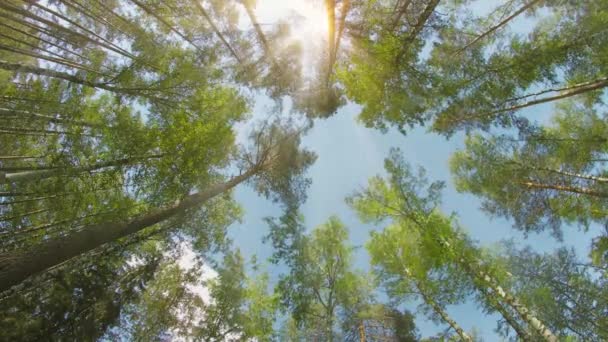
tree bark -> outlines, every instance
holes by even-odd
[[[532,7],[533,6],[542,0],[532,0],[527,4],[523,6],[515,12],[508,17],[503,20],[498,24],[492,27],[488,30],[474,39],[474,40],[469,43],[464,47],[462,49],[458,50],[456,54],[459,54],[489,35],[505,25],[510,21]]]
[[[575,193],[597,197],[604,198],[608,197],[608,193],[594,190],[587,188],[582,188],[562,185],[556,184],[545,184],[529,181],[524,181],[519,183],[529,188],[540,189],[555,190],[559,191]]]
[[[485,113],[468,115],[458,119],[450,120],[457,123],[472,119],[478,118],[491,117],[503,113],[516,111],[525,108],[540,104],[554,101],[570,97],[591,91],[602,89],[608,86],[608,77],[594,81],[582,83],[571,87],[559,88],[563,90],[561,94],[540,99],[528,101],[521,104],[499,109]],[[521,97],[524,98],[534,96],[534,94],[528,95]]]
[[[456,331],[463,341],[469,342],[473,342],[472,338],[463,330],[458,323],[451,318],[448,314],[433,298],[428,295],[424,286],[418,281],[413,277],[410,271],[407,267],[404,267],[404,272],[407,277],[412,280],[419,293],[422,297],[425,303],[431,307],[448,325]]]
[[[70,119],[60,118],[48,115],[36,113],[28,111],[6,108],[0,108],[0,114],[10,114],[23,116],[40,119],[46,120],[50,122],[64,124],[78,125],[82,126],[91,127],[100,127],[100,125],[93,123],[78,120],[74,120]]]
[[[601,177],[590,175],[582,174],[554,169],[548,168],[540,168],[534,167],[533,169],[550,172],[553,173],[567,176],[576,178],[589,180],[600,183],[608,183],[608,178]]]
[[[230,52],[235,59],[237,60],[240,65],[243,65],[243,61],[218,28],[215,24],[202,5],[200,1],[196,0],[191,0],[192,2],[198,9],[209,24],[214,32]]]
[[[183,39],[195,48],[195,49],[204,54],[205,52],[192,41],[163,18],[157,14],[151,9],[139,0],[129,0],[136,4],[140,8],[147,13],[155,18],[169,28],[172,32],[176,33],[179,37]]]
[[[517,312],[521,319],[526,323],[548,342],[558,342],[557,338],[548,327],[547,327],[537,318],[523,305],[519,301],[519,300],[504,289],[491,277],[483,271],[474,270],[466,260],[460,259],[460,265],[472,278],[477,279],[483,282],[492,289],[493,293]]]
[[[496,297],[491,293],[484,287],[480,287],[479,289],[482,294],[489,303],[491,303],[492,308],[498,311],[510,326],[514,329],[521,341],[527,342],[532,341],[532,339],[528,332],[525,329],[516,319],[508,309],[504,307],[501,303],[497,301]]]
[[[425,24],[428,20],[436,8],[439,4],[440,0],[431,0],[427,5],[422,13],[419,17],[414,27],[412,27],[411,31],[403,43],[401,51],[397,57],[396,62],[399,63],[409,46],[419,35],[423,29]]]
[[[223,183],[217,184],[204,191],[189,195],[174,204],[152,210],[131,220],[108,222],[86,226],[81,230],[68,236],[48,240],[24,252],[18,252],[10,253],[0,256],[0,292],[6,291],[31,276],[44,271],[105,244],[130,235],[164,221],[191,208],[199,206],[211,199],[233,188],[237,185],[247,180],[261,170],[254,166],[246,172]]]
[[[142,90],[147,90],[152,91],[155,89],[139,88],[135,89],[127,88],[123,88],[110,86],[105,83],[95,82],[89,81],[70,74],[49,69],[17,63],[11,63],[0,59],[0,69],[17,72],[23,72],[41,76],[46,76],[65,80],[74,83],[94,88],[106,90],[115,93],[131,96],[141,96],[150,99],[163,101],[164,99],[148,95],[149,94],[142,93]]]
[[[0,184],[18,181],[30,181],[49,178],[55,176],[63,174],[73,174],[97,170],[108,167],[112,167],[130,165],[142,160],[162,157],[162,155],[153,155],[155,156],[141,157],[134,157],[115,160],[98,163],[92,165],[72,168],[60,168],[58,167],[42,168],[35,170],[11,173],[4,173],[0,170]]]

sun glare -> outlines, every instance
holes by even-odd
[[[313,1],[309,0],[259,0],[256,8],[256,12],[260,21],[266,23],[274,23],[282,19],[288,19],[292,25],[292,33],[295,38],[301,41],[305,49],[310,45],[322,39],[326,39],[328,29],[326,11],[322,0]]]

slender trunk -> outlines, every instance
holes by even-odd
[[[139,0],[129,0],[136,4],[140,8],[147,13],[155,18],[169,28],[173,32],[192,46],[201,53],[205,53],[206,52],[199,47],[191,40],[183,34],[172,25]]]
[[[346,24],[346,17],[350,8],[350,0],[344,0],[342,1],[340,13],[341,11],[340,17],[337,35],[336,37],[335,50],[336,52],[334,56],[334,63],[332,64],[335,64],[336,57],[338,52],[339,52],[341,40],[343,35]]]
[[[582,83],[571,87],[561,88],[563,91],[561,94],[530,101],[517,105],[495,110],[487,113],[469,115],[459,119],[453,120],[456,122],[460,122],[476,118],[482,118],[495,116],[495,115],[507,112],[511,112],[536,105],[555,101],[592,91],[602,89],[608,86],[608,78],[603,78],[598,80]],[[527,95],[521,98],[529,97],[534,95]]]
[[[71,8],[89,18],[100,23],[125,36],[131,38],[129,34],[118,28],[100,15],[92,12],[85,6],[75,1],[65,0],[60,0],[64,5]]]
[[[524,306],[519,301],[519,300],[504,289],[494,279],[484,272],[479,270],[474,270],[469,263],[463,259],[459,259],[461,267],[473,278],[483,282],[492,289],[492,292],[499,298],[515,310],[523,321],[525,322],[545,340],[549,342],[558,342],[557,338],[548,327],[547,327]]]
[[[96,136],[91,134],[81,133],[62,131],[48,130],[34,129],[30,129],[14,127],[2,127],[0,130],[0,134],[15,135],[22,136],[33,135],[37,136],[58,135],[76,135],[96,137]]]
[[[226,182],[215,185],[204,191],[189,195],[172,205],[152,210],[131,220],[103,223],[86,226],[81,230],[68,236],[50,239],[24,252],[16,252],[3,256],[0,265],[0,292],[7,290],[23,281],[29,277],[103,245],[138,232],[146,228],[162,222],[191,208],[199,206],[218,195],[230,190],[259,172],[259,168],[254,167],[243,174],[235,177]]]
[[[554,169],[546,168],[539,168],[533,167],[533,169],[537,170],[550,172],[553,173],[567,176],[576,178],[589,180],[600,183],[608,183],[608,178],[601,177],[590,175],[582,174]]]
[[[594,190],[587,188],[582,188],[562,185],[556,184],[545,184],[529,181],[524,181],[519,183],[529,188],[538,189],[556,190],[559,191],[575,193],[597,197],[604,198],[608,197],[608,192],[603,192]]]
[[[419,288],[418,289],[422,296],[425,302],[445,321],[448,325],[454,329],[463,341],[473,342],[472,338],[446,313],[433,299],[428,296]]]
[[[148,159],[159,158],[163,155],[153,155],[155,156],[141,157],[133,157],[109,161],[97,163],[92,165],[70,168],[48,167],[44,167],[34,170],[12,173],[4,173],[0,171],[0,184],[18,181],[30,182],[29,181],[44,179],[63,174],[74,174],[92,171],[110,167],[115,167],[135,164],[137,162]]]
[[[0,16],[20,25],[31,29],[36,31],[41,34],[43,34],[50,38],[74,47],[80,47],[76,42],[68,40],[68,38],[59,34],[59,32],[54,32],[42,26],[36,24],[32,22],[29,22],[20,18],[16,18],[3,12],[0,12]]]
[[[261,42],[265,52],[265,55],[278,70],[282,73],[283,71],[278,62],[274,54],[264,33],[261,28],[260,24],[258,22],[257,18],[253,9],[250,5],[246,0],[240,0],[245,9],[255,30],[259,40]]]
[[[0,114],[10,114],[29,117],[34,118],[46,120],[50,122],[62,124],[78,125],[82,126],[91,127],[100,127],[100,125],[84,121],[60,118],[48,115],[36,113],[28,111],[6,108],[0,108]]]
[[[0,222],[4,222],[9,221],[16,219],[34,215],[37,214],[47,212],[48,212],[52,209],[40,209],[29,212],[23,213],[22,213],[8,217],[4,217],[0,216]]]
[[[48,199],[65,196],[66,195],[52,195],[50,196],[45,196],[32,198],[20,200],[5,202],[0,202],[0,206],[5,206],[23,203],[33,202]]]
[[[326,13],[328,24],[328,52],[329,60],[327,74],[326,85],[329,85],[336,53],[335,48],[335,40],[336,42],[335,33],[335,0],[325,0]]]
[[[40,46],[43,44],[36,44],[29,42],[25,40],[21,37],[18,38],[4,34],[0,34],[0,37],[10,40],[19,44],[27,45],[28,46],[33,49],[41,51],[46,53],[57,58],[66,60],[65,59],[65,57],[58,53],[56,53],[47,49],[43,47]],[[1,23],[0,22],[0,26],[8,26]],[[11,51],[13,50],[8,50]]]
[[[394,31],[394,30],[397,26],[401,20],[401,19],[405,14],[411,2],[411,0],[406,0],[404,4],[400,6],[396,15],[390,26],[389,32],[390,31]],[[394,9],[397,10],[397,8]]]
[[[435,9],[439,4],[440,0],[431,0],[427,5],[422,13],[419,17],[414,27],[411,28],[411,31],[403,43],[401,50],[397,57],[397,63],[399,63],[408,49],[410,44],[419,36],[423,29],[425,24],[433,13]]]
[[[130,96],[141,96],[153,100],[158,100],[165,101],[163,99],[142,93],[142,90],[147,90],[152,91],[155,89],[143,88],[123,88],[110,86],[105,83],[95,82],[89,81],[70,74],[49,69],[17,63],[11,63],[0,59],[0,69],[17,72],[23,72],[41,76],[46,76],[65,80],[74,83],[94,88],[106,90],[115,93]]]
[[[135,56],[120,48],[113,46],[113,44],[108,44],[103,41],[99,41],[92,38],[91,37],[81,33],[74,30],[71,30],[52,21],[36,15],[31,12],[24,9],[1,2],[0,3],[0,8],[32,19],[54,28],[65,33],[77,36],[87,41],[129,58],[135,59]],[[35,4],[39,7],[46,11],[54,12],[42,6]]]
[[[503,20],[498,24],[492,27],[488,30],[474,39],[474,40],[469,43],[464,47],[462,49],[458,50],[456,54],[459,54],[478,42],[491,34],[508,23],[508,22],[512,20],[542,0],[533,0],[528,3],[509,16]]]
[[[191,0],[194,5],[198,8],[202,15],[209,24],[214,32],[230,52],[235,59],[237,60],[240,65],[243,65],[243,61],[227,40],[222,33],[215,24],[202,5],[200,1],[196,0]]]
[[[486,301],[490,303],[492,308],[498,311],[505,320],[514,330],[517,334],[521,341],[527,342],[532,341],[532,337],[530,335],[525,329],[517,320],[509,310],[502,305],[497,299],[495,295],[491,293],[483,286],[479,286],[478,288],[484,297]]]
[[[124,56],[129,58],[136,59],[136,57],[127,51],[123,49],[111,41],[99,35],[95,32],[81,25],[75,21],[65,16],[60,13],[42,5],[38,4],[36,0],[21,0],[28,3],[33,6],[37,7],[46,12],[64,21],[85,32],[92,37],[96,38],[96,41],[101,41],[108,46],[113,48],[112,50]]]
[[[0,161],[5,160],[29,160],[45,158],[42,156],[0,156]]]
[[[438,303],[430,296],[428,294],[423,284],[422,284],[413,277],[408,267],[403,268],[405,274],[414,284],[426,304],[430,306],[444,321],[452,328],[456,331],[463,341],[469,342],[473,342],[470,336],[461,328],[457,322],[452,319]]]
[[[32,38],[49,45],[59,49],[65,52],[73,55],[90,62],[90,60],[86,57],[82,55],[72,51],[58,44],[56,44],[50,41],[40,37],[41,36],[31,34],[25,31],[5,23],[0,23],[0,26],[3,26],[8,28],[14,31],[22,34],[28,37]]]
[[[59,58],[47,56],[27,50],[0,44],[0,50],[4,50],[31,57],[43,60],[77,69],[94,73],[102,76],[109,77],[110,76],[99,71],[88,67],[84,65],[67,60],[63,58]]]

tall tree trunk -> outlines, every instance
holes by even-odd
[[[462,340],[468,342],[473,342],[472,338],[464,331],[456,321],[452,319],[444,309],[426,292],[426,288],[418,281],[413,277],[410,271],[407,267],[404,267],[404,272],[407,277],[412,280],[415,286],[422,297],[425,303],[431,307],[435,313],[439,315],[443,321],[447,323],[451,328],[455,330]]]
[[[440,0],[430,0],[423,12],[419,17],[414,27],[412,27],[409,34],[403,43],[401,50],[397,57],[396,62],[400,63],[401,60],[412,42],[419,36],[423,29],[426,23],[436,8],[439,4]]]
[[[395,17],[389,27],[389,31],[394,31],[394,30],[397,26],[407,11],[408,8],[411,2],[411,0],[405,0],[405,2],[401,5],[399,4],[399,0],[396,4],[394,10],[396,13]]]
[[[547,327],[524,306],[519,300],[504,289],[491,276],[480,270],[474,270],[470,263],[463,259],[459,259],[461,266],[469,276],[486,284],[496,296],[515,310],[523,321],[525,322],[547,342],[558,342],[557,338],[548,327]]]
[[[583,83],[569,87],[559,88],[563,92],[557,95],[529,101],[516,105],[507,107],[484,113],[467,115],[450,121],[457,123],[472,119],[479,118],[491,117],[502,113],[515,111],[532,106],[544,103],[555,101],[592,91],[602,89],[608,86],[608,76],[597,80]],[[522,96],[521,98],[524,98],[534,96],[534,94]],[[551,92],[556,90],[547,90],[539,93]]]
[[[120,94],[131,96],[141,96],[153,100],[157,100],[164,101],[164,99],[149,95],[141,91],[155,91],[151,88],[127,88],[115,87],[105,84],[107,83],[89,81],[70,74],[49,69],[17,63],[11,63],[0,59],[0,69],[17,72],[23,72],[41,76],[46,76],[65,80],[74,83],[94,88],[101,89]]]
[[[152,210],[131,220],[110,222],[85,226],[79,231],[67,236],[51,239],[32,247],[29,251],[8,253],[0,257],[0,292],[7,290],[31,276],[44,271],[105,244],[130,235],[164,221],[191,208],[199,206],[211,199],[233,188],[237,185],[247,180],[260,171],[259,167],[253,167],[246,172],[223,183],[217,184],[204,191],[189,195],[172,205]]]
[[[4,173],[0,170],[0,184],[18,181],[26,182],[35,180],[44,179],[63,174],[74,174],[91,171],[98,170],[103,168],[130,165],[142,160],[155,158],[159,158],[163,155],[153,155],[155,156],[141,157],[134,157],[108,161],[86,166],[71,168],[57,168],[59,167],[42,168],[35,170],[11,173]]]
[[[584,174],[580,174],[572,172],[565,171],[554,169],[548,168],[544,168],[532,167],[532,169],[549,172],[562,175],[571,177],[576,178],[589,180],[600,183],[608,183],[608,178]]]
[[[204,8],[199,0],[191,0],[192,2],[198,9],[209,24],[214,32],[230,52],[235,59],[237,60],[240,65],[244,65],[242,60],[240,57],[221,32],[215,24]]]
[[[96,45],[100,46],[124,56],[133,59],[137,57],[118,47],[106,43],[102,41],[98,41],[86,35],[81,33],[74,30],[71,30],[52,21],[39,16],[32,13],[22,8],[10,5],[0,1],[0,8],[20,15],[35,20],[48,26],[48,27],[52,27],[62,32],[77,36]],[[49,10],[41,6],[40,7],[48,11]]]
[[[203,50],[187,37],[172,25],[163,18],[157,14],[150,8],[140,1],[138,0],[129,0],[136,4],[140,8],[148,14],[152,16],[169,28],[173,32],[192,46],[201,53],[205,55],[205,51]]]
[[[8,108],[0,108],[0,115],[13,115],[13,117],[19,117],[23,116],[33,118],[45,120],[50,122],[63,124],[78,125],[88,127],[100,127],[100,125],[93,123],[84,121],[62,118],[49,115],[41,114],[23,110],[12,109]]]
[[[416,286],[426,304],[430,306],[433,310],[436,313],[440,316],[442,320],[448,324],[451,328],[455,330],[462,340],[468,342],[473,342],[472,338],[462,329],[459,324],[448,315],[449,314],[429,296],[425,292],[417,282]]]
[[[325,0],[326,13],[328,24],[328,58],[329,56],[327,75],[326,81],[326,85],[329,86],[331,76],[336,53],[335,48],[335,44],[336,40],[335,35],[335,0]]]
[[[261,28],[260,24],[258,23],[257,18],[253,9],[250,5],[247,0],[240,0],[245,9],[247,13],[259,39],[264,49],[266,56],[275,67],[282,72],[283,71],[278,62],[274,54],[264,33]]]
[[[64,58],[59,58],[47,56],[30,51],[23,49],[2,44],[0,44],[0,50],[4,50],[31,57],[43,60],[77,69],[89,72],[103,76],[108,77],[110,76],[97,70],[93,69],[81,64],[70,61]]]
[[[517,320],[512,313],[499,302],[494,294],[489,292],[485,287],[477,287],[484,297],[486,301],[490,303],[492,308],[498,311],[508,324],[514,329],[521,341],[528,342],[532,341],[530,334],[526,330]]]
[[[528,3],[506,18],[499,23],[483,33],[476,38],[461,49],[456,52],[459,54],[478,42],[491,34],[508,23],[508,22],[512,20],[542,0],[533,0]]]
[[[20,33],[28,37],[32,38],[49,45],[59,49],[65,52],[73,55],[90,62],[89,58],[86,57],[82,55],[72,51],[58,44],[56,44],[37,35],[31,34],[26,31],[20,29],[11,25],[9,25],[5,23],[0,23],[0,26],[3,26]]]
[[[597,197],[604,198],[608,197],[608,193],[606,192],[597,191],[592,189],[586,188],[582,188],[569,186],[556,184],[547,184],[539,183],[531,181],[524,181],[519,183],[529,188],[538,189],[556,190],[559,191],[575,193]]]

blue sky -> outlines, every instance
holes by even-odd
[[[491,246],[502,239],[514,238],[521,246],[532,245],[537,251],[549,251],[565,244],[556,241],[549,233],[533,234],[526,238],[522,233],[512,228],[510,223],[503,219],[492,219],[480,210],[480,200],[470,195],[457,193],[452,183],[448,165],[450,155],[463,146],[464,134],[457,134],[447,141],[444,137],[426,132],[426,128],[418,128],[404,136],[392,129],[385,134],[365,127],[356,121],[359,110],[357,105],[349,104],[339,110],[337,114],[329,119],[316,121],[315,126],[304,139],[304,145],[318,154],[318,159],[307,174],[312,180],[307,201],[301,209],[306,219],[307,230],[324,222],[332,215],[336,215],[349,227],[352,243],[359,246],[365,243],[371,230],[383,228],[362,224],[351,209],[344,202],[345,197],[366,186],[369,177],[384,174],[383,161],[391,147],[399,147],[413,166],[421,165],[427,170],[429,179],[446,181],[443,202],[444,211],[457,213],[460,221],[473,238],[485,246]],[[261,198],[247,187],[239,187],[236,191],[236,197],[246,211],[243,223],[230,228],[230,234],[238,248],[247,256],[257,255],[259,260],[265,260],[271,253],[269,246],[263,244],[262,239],[269,230],[263,221],[264,217],[281,215],[280,208]],[[472,302],[448,308],[449,314],[467,330],[475,327],[486,341],[495,341],[499,339],[493,330],[496,326],[496,317],[485,316]],[[596,231],[584,233],[573,227],[565,227],[563,240],[576,248],[580,256],[586,257],[592,236],[598,235]],[[258,15],[261,21],[271,21],[280,14],[278,2],[271,0],[260,0]],[[419,313],[416,322],[422,336],[431,336],[447,327],[434,324]],[[531,119],[545,121],[550,115],[552,106],[545,105],[526,109],[522,114]],[[359,248],[356,253],[355,267],[368,269],[368,258],[364,248]],[[477,1],[474,7],[478,13],[486,13],[494,7],[497,1]],[[264,105],[267,101],[261,96],[256,96],[257,103],[253,117],[264,117],[267,109]],[[531,28],[531,20],[525,18],[515,23],[514,30],[522,33]],[[322,21],[313,18],[309,22],[309,31],[319,25]],[[314,9],[306,8],[306,16],[312,17],[317,15]],[[415,311],[415,302],[407,306]],[[271,273],[276,276],[276,270],[270,269]]]
[[[385,134],[365,127],[356,121],[359,110],[356,105],[350,104],[341,109],[335,116],[315,123],[315,127],[304,139],[304,145],[318,153],[318,158],[307,174],[313,181],[308,193],[308,199],[301,209],[306,219],[306,225],[309,230],[324,222],[332,215],[336,215],[349,227],[352,244],[360,246],[365,243],[371,230],[384,228],[367,225],[360,222],[353,211],[345,204],[344,198],[365,186],[369,178],[376,175],[384,175],[383,161],[391,147],[399,147],[412,165],[420,165],[427,169],[429,179],[446,181],[443,202],[443,210],[457,213],[460,221],[472,237],[486,247],[503,239],[513,238],[522,246],[529,244],[539,251],[549,251],[565,244],[557,241],[547,233],[530,235],[526,238],[522,233],[512,228],[508,221],[501,219],[492,219],[479,210],[480,202],[475,196],[457,193],[451,181],[448,162],[452,153],[463,146],[464,134],[458,134],[448,140],[441,136],[429,133],[423,128],[415,129],[405,137],[393,129]],[[245,209],[245,216],[242,224],[231,227],[230,234],[236,246],[248,257],[256,255],[261,262],[271,255],[270,247],[263,244],[262,239],[268,232],[268,227],[263,221],[264,217],[281,215],[280,208],[259,196],[248,187],[238,187],[235,196]],[[496,317],[487,317],[477,309],[474,303],[448,308],[449,313],[466,329],[477,328],[487,341],[494,341],[498,338],[493,331],[496,325]],[[573,227],[565,227],[563,240],[575,247],[581,256],[586,256],[591,239],[597,232],[584,233]],[[446,328],[434,324],[419,313],[416,322],[423,336],[429,336]],[[356,251],[355,267],[368,269],[368,259],[365,249],[361,248]],[[269,268],[269,272],[276,274],[276,269]],[[547,112],[551,108],[544,108],[543,112]],[[409,305],[410,310],[416,305]],[[538,114],[536,110],[530,112]]]

